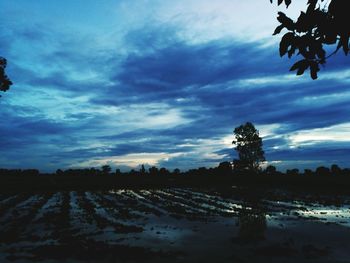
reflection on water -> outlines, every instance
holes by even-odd
[[[21,258],[25,254],[39,260],[52,259],[52,250],[58,255],[68,254],[66,248],[73,248],[70,257],[76,259],[84,257],[88,250],[97,248],[102,250],[98,259],[109,261],[109,257],[116,256],[122,251],[135,251],[156,257],[161,256],[167,257],[168,253],[183,252],[188,256],[201,256],[203,260],[192,260],[196,262],[219,262],[215,259],[209,260],[209,254],[221,253],[227,257],[235,249],[239,250],[235,256],[239,255],[243,246],[247,251],[241,255],[249,254],[254,256],[254,251],[259,251],[260,255],[275,255],[279,250],[279,255],[291,254],[294,250],[299,256],[305,252],[309,256],[324,250],[323,244],[326,240],[335,258],[350,252],[350,209],[348,199],[344,197],[341,205],[323,205],[317,202],[321,197],[311,199],[275,198],[268,199],[252,198],[244,198],[239,194],[224,194],[207,190],[174,189],[142,190],[120,190],[105,192],[61,192],[48,195],[23,195],[3,196],[0,200],[0,220],[3,224],[0,230],[0,239],[8,243],[0,243],[0,262],[6,262],[11,256]],[[124,259],[134,259],[133,254],[128,252]],[[81,252],[78,257],[75,253],[76,249]],[[254,262],[249,261],[235,260],[239,262]],[[163,251],[167,253],[152,253]],[[168,262],[168,258],[161,261]],[[42,250],[48,253],[43,255]]]
[[[239,213],[238,220],[239,230],[238,235],[241,240],[248,241],[253,241],[260,240],[265,238],[265,232],[267,228],[267,224],[266,215],[264,212],[258,210],[248,209],[242,209]]]

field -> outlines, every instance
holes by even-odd
[[[164,189],[143,190],[83,191],[67,191],[37,194],[27,193],[0,195],[0,262],[140,262],[324,262],[350,262],[350,198],[346,196],[325,196],[305,194],[295,194],[279,191],[249,194],[243,194],[240,190],[233,188],[228,191],[180,188],[166,188]]]

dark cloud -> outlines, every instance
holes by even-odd
[[[278,58],[276,50],[260,48],[260,43],[243,44],[238,42],[216,41],[208,43],[192,45],[174,38],[173,31],[160,31],[162,35],[148,29],[136,33],[133,39],[137,39],[135,47],[139,52],[132,53],[120,63],[120,73],[114,76],[113,80],[120,83],[107,92],[106,98],[100,97],[92,99],[93,103],[120,105],[127,103],[165,102],[175,106],[181,105],[185,116],[189,116],[195,120],[192,125],[204,123],[209,129],[213,126],[222,131],[233,125],[249,120],[259,124],[285,123],[293,130],[325,127],[346,121],[350,107],[336,101],[325,104],[316,99],[314,103],[302,104],[298,103],[306,97],[326,96],[347,91],[347,86],[334,80],[314,81],[306,81],[296,78],[289,81],[278,81],[282,74],[286,74],[286,63]],[[247,79],[272,78],[275,82],[263,84],[241,84]],[[147,42],[147,50],[144,54],[142,50]],[[110,97],[116,92],[115,98]]]
[[[38,166],[45,160],[54,166],[86,161],[92,159],[138,153],[185,153],[181,155],[159,163],[163,166],[185,168],[197,166],[206,166],[234,158],[235,154],[232,148],[212,150],[224,158],[206,158],[193,154],[196,146],[182,147],[185,142],[201,139],[217,140],[232,133],[235,126],[250,121],[258,125],[281,124],[274,132],[279,138],[266,138],[264,144],[267,160],[298,161],[302,160],[327,161],[327,156],[344,163],[350,154],[345,146],[339,147],[331,143],[327,145],[316,144],[309,148],[286,149],[288,140],[282,136],[305,129],[321,128],[349,121],[350,106],[342,96],[348,90],[342,79],[322,78],[322,73],[332,75],[337,70],[348,69],[343,58],[335,57],[320,75],[321,79],[317,81],[294,77],[286,78],[289,62],[278,57],[277,47],[265,47],[262,42],[248,43],[227,39],[195,44],[179,37],[175,27],[163,25],[159,27],[147,27],[128,33],[124,39],[126,52],[93,52],[85,38],[71,36],[61,39],[61,34],[47,33],[42,28],[14,29],[8,33],[0,35],[0,41],[5,40],[5,53],[19,60],[14,62],[10,69],[18,92],[24,87],[34,89],[32,94],[33,106],[29,108],[20,108],[13,103],[3,104],[6,108],[0,126],[2,155],[11,158],[19,153],[29,164],[32,151],[38,149],[43,151],[32,156]],[[125,119],[129,105],[153,104],[167,107],[155,106],[145,111],[151,120],[175,107],[187,121],[176,123],[170,128],[160,126],[151,128],[144,122],[136,128],[118,126],[118,117]],[[67,99],[77,96],[85,96],[87,101],[83,106],[76,103],[77,112],[64,111],[65,120],[47,116],[46,112],[49,108],[37,108],[35,102],[43,92],[53,96],[58,91]],[[41,53],[36,49],[37,60],[33,61],[13,55],[16,49],[9,44],[17,38],[27,43],[31,42],[54,43],[53,48]],[[111,117],[108,111],[108,107],[125,109],[123,115]],[[54,69],[43,73],[36,71],[44,66],[55,65]],[[91,80],[83,75],[91,71],[99,74]],[[84,111],[83,107],[100,109],[95,111]],[[72,77],[72,73],[79,76],[82,80]],[[274,150],[277,146],[286,150]]]

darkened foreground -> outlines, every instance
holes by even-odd
[[[224,189],[210,189],[168,188],[149,190],[73,191],[50,192],[38,194],[21,193],[17,194],[0,194],[0,262],[165,262],[247,262],[323,262],[332,263],[349,262],[350,240],[350,198],[345,195],[314,195],[283,191],[252,191],[248,188],[242,189],[228,187]]]
[[[132,170],[126,173],[121,173],[118,169],[115,174],[110,172],[110,167],[105,166],[102,170],[93,168],[89,169],[71,169],[64,171],[59,170],[53,174],[40,174],[38,170],[12,170],[0,169],[0,190],[3,192],[25,192],[73,190],[106,190],[128,188],[148,188],[171,187],[208,187],[247,186],[255,188],[278,188],[298,190],[330,192],[339,193],[350,193],[350,169],[341,169],[334,164],[331,169],[324,167],[319,167],[315,171],[307,170],[300,174],[297,169],[289,170],[285,173],[278,172],[274,167],[270,166],[258,173],[255,173],[243,170],[233,170],[228,162],[220,164],[218,167],[209,169],[203,168],[195,169],[185,172],[181,172],[177,170],[170,172],[164,168],[159,169],[152,167],[147,171],[143,168],[139,171]]]

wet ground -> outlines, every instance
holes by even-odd
[[[223,192],[211,190],[181,189],[164,189],[160,190],[118,190],[106,192],[62,192],[42,194],[0,194],[0,262],[182,262],[350,262],[350,198],[343,196],[338,197],[276,193],[253,197],[249,195],[244,197],[234,192]]]

